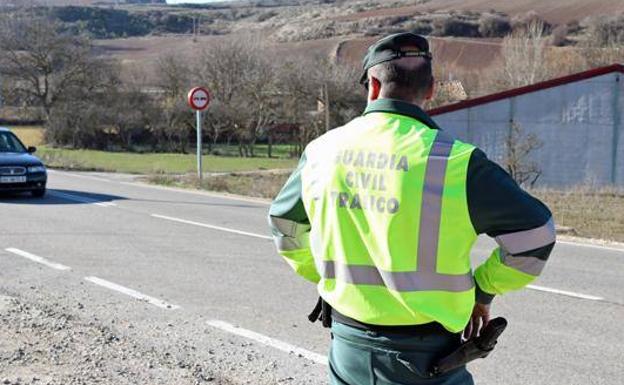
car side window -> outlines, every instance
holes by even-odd
[[[18,140],[13,133],[0,133],[0,152],[24,152],[25,150],[24,148]]]
[[[7,138],[7,136],[3,134],[0,134],[0,151],[5,152],[9,151],[10,150]]]
[[[18,152],[22,151],[22,146],[18,143],[17,138],[13,135],[9,135],[9,146],[11,149],[11,151]]]

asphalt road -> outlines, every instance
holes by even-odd
[[[5,292],[31,296],[34,287],[38,297],[48,296],[56,300],[79,303],[102,320],[131,325],[134,336],[165,347],[187,340],[200,357],[212,357],[218,371],[237,382],[255,384],[326,384],[326,367],[323,363],[330,337],[319,325],[308,324],[306,316],[316,300],[315,288],[297,277],[276,254],[266,226],[267,202],[134,184],[129,177],[101,174],[50,172],[47,198],[0,196],[0,288]],[[477,384],[492,385],[621,384],[624,371],[624,250],[559,242],[546,269],[533,288],[495,299],[493,312],[505,316],[511,324],[491,357],[470,366]],[[494,243],[482,238],[473,250],[475,264],[489,255]]]

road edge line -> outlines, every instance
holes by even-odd
[[[269,240],[274,239],[270,236],[234,229],[219,226],[198,222],[157,214],[150,214],[151,217],[162,219],[185,224],[193,225],[210,229],[242,235]]]
[[[47,259],[19,249],[10,247],[5,249],[7,252],[23,257],[32,261],[46,266],[57,270],[66,271],[71,270],[71,267],[58,263],[51,261]]]
[[[542,286],[532,285],[527,285],[528,289],[556,294],[577,298],[596,301],[604,301],[606,298],[602,297],[574,292],[556,289]]]
[[[205,322],[211,326],[226,332],[246,338],[287,353],[297,355],[322,365],[328,365],[328,357],[323,355],[288,343],[253,331],[236,326],[224,321],[216,320],[209,320]]]
[[[139,292],[133,289],[128,288],[118,284],[93,276],[88,276],[83,279],[97,285],[111,290],[116,291],[139,300],[147,302],[155,306],[168,310],[175,310],[180,308],[180,306],[172,304],[162,300]]]

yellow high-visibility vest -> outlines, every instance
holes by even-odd
[[[390,113],[376,113],[363,116],[313,142],[306,148],[305,165],[301,171],[302,197],[310,222],[309,244],[320,279],[318,286],[321,297],[340,313],[366,323],[381,325],[412,325],[438,321],[454,333],[464,328],[471,313],[475,296],[469,254],[477,236],[470,220],[466,192],[466,178],[469,159],[475,147],[449,137],[442,131],[430,128],[414,118]]]

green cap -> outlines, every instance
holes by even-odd
[[[429,50],[429,43],[425,37],[412,33],[397,33],[383,38],[378,41],[369,47],[366,55],[363,60],[363,68],[364,72],[360,81],[362,84],[366,83],[368,69],[378,64],[389,61],[405,57],[424,57],[431,60],[433,56]]]

